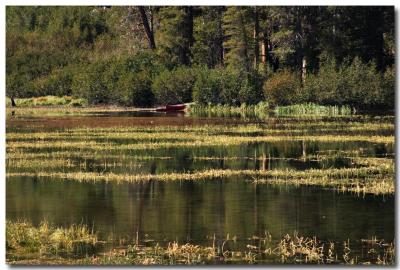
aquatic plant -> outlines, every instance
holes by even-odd
[[[65,247],[70,251],[72,250],[70,243],[76,241],[88,243],[108,243],[93,237],[85,227],[55,228],[42,221],[38,228],[27,222],[16,221],[6,221],[7,262],[13,264],[32,264],[33,261],[15,255],[25,252],[31,254],[41,249],[43,251],[33,259],[41,264],[49,264],[124,265],[170,265],[185,264],[189,265],[198,264],[226,264],[239,263],[251,264],[266,263],[303,264],[377,264],[392,265],[395,261],[394,244],[383,241],[360,241],[369,247],[370,252],[361,257],[352,255],[349,240],[343,243],[322,241],[316,237],[299,236],[296,232],[284,235],[281,239],[275,239],[267,232],[259,236],[254,235],[246,240],[244,238],[246,248],[237,251],[233,245],[237,240],[236,236],[232,237],[228,235],[216,244],[215,234],[212,240],[212,244],[203,246],[190,243],[181,244],[175,241],[162,246],[158,243],[151,245],[141,243],[140,239],[136,239],[134,244],[126,244],[117,248],[113,246],[104,252],[80,253],[82,256],[72,256],[70,252],[64,257],[59,257],[53,245]],[[28,245],[34,248],[27,250]]]
[[[109,172],[100,173],[94,172],[62,172],[40,171],[29,172],[25,171],[7,172],[5,176],[10,177],[20,176],[49,178],[54,180],[59,179],[66,179],[80,181],[105,181],[128,182],[147,181],[151,180],[162,181],[181,181],[185,180],[196,181],[236,177],[240,177],[246,180],[250,180],[256,184],[280,184],[303,185],[316,185],[344,191],[350,191],[360,193],[366,193],[381,194],[394,193],[394,165],[392,160],[381,158],[356,158],[352,161],[365,166],[349,168],[308,169],[300,171],[285,169],[263,170],[248,170],[210,169],[202,171],[196,171],[192,173],[170,173],[148,174],[136,174],[128,173],[124,174]]]
[[[350,107],[351,106],[345,105],[340,106],[336,105],[333,106],[329,105],[319,105],[312,103],[306,103],[304,104],[298,104],[286,106],[276,106],[274,110],[275,114],[279,116],[286,116],[290,115],[305,116],[303,115],[310,116],[314,115],[317,116],[340,116],[344,115],[346,116],[350,115],[355,114],[355,110]]]
[[[50,224],[45,220],[41,222],[39,226],[33,226],[29,221],[14,221],[6,220],[6,245],[7,251],[13,251],[22,254],[36,253],[43,254],[57,254],[61,252],[66,253],[72,253],[82,251],[82,249],[86,251],[93,250],[99,242],[96,234],[87,225],[81,224],[74,224],[69,227],[64,228],[55,226]]]

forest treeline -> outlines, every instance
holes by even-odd
[[[58,7],[42,6],[19,7],[7,6],[6,11],[6,93],[10,98],[50,95],[70,95],[87,99],[90,104],[115,104],[141,107],[194,101],[201,104],[226,104],[230,105],[253,104],[263,101],[277,105],[285,105],[304,102],[338,105],[345,104],[364,109],[379,108],[394,108],[395,68],[394,7],[382,6],[347,7],[291,6],[282,7],[266,6],[174,6],[138,7],[78,6]]]

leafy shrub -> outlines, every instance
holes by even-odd
[[[286,105],[290,104],[295,101],[299,91],[300,85],[300,81],[299,76],[287,70],[283,70],[276,73],[268,80],[264,84],[264,91],[267,101],[274,105]]]
[[[342,84],[346,89],[343,90],[348,93],[348,99],[345,103],[355,106],[364,108],[368,108],[376,106],[379,102],[379,98],[381,90],[380,87],[380,83],[381,77],[379,73],[376,69],[376,66],[372,63],[364,64],[359,58],[355,58],[352,63],[348,66],[344,65],[341,72],[342,72],[343,76],[341,76]]]
[[[12,98],[21,97],[27,97],[32,96],[35,94],[32,90],[32,88],[28,87],[29,83],[27,77],[23,75],[25,74],[16,73],[6,74],[6,93],[8,97],[14,97]]]
[[[171,104],[191,102],[192,98],[192,94],[195,82],[195,71],[191,68],[184,67],[180,67],[176,69],[171,71],[165,70],[155,77],[152,87],[155,97],[157,104]]]
[[[372,63],[364,64],[359,58],[355,58],[351,63],[343,63],[338,69],[334,60],[329,59],[321,64],[320,71],[316,74],[312,74],[307,77],[304,87],[304,92],[307,97],[301,101],[314,102],[319,104],[338,105],[350,105],[354,107],[365,108],[373,107],[379,104],[382,100],[381,77]]]
[[[391,109],[394,109],[395,95],[395,85],[396,81],[395,68],[394,66],[387,68],[384,74],[381,82],[381,86],[380,103],[383,105],[385,105]]]
[[[152,92],[151,85],[151,81],[147,73],[141,72],[137,73],[126,73],[122,76],[118,82],[118,89],[122,94],[122,104],[130,106],[147,107],[152,105],[154,101],[154,96]]]
[[[72,91],[72,86],[73,76],[69,69],[66,68],[62,69],[53,70],[51,74],[38,78],[31,83],[31,88],[32,86],[34,92],[39,96],[51,95],[60,96],[71,95]]]
[[[343,104],[348,98],[343,86],[342,85],[342,72],[346,72],[337,69],[335,60],[330,58],[323,61],[317,74],[309,74],[306,78],[303,89],[299,95],[300,100],[299,103],[306,102],[315,102],[319,104]]]
[[[193,98],[194,101],[200,104],[224,104],[232,106],[238,106],[242,104],[256,104],[263,100],[262,86],[261,88],[262,80],[258,74],[251,74],[248,76],[242,71],[235,69],[227,69],[217,68],[213,69],[203,68],[199,70],[194,87]]]
[[[90,104],[108,104],[120,100],[121,93],[116,90],[119,77],[123,73],[123,68],[119,62],[95,62],[87,67],[87,72],[83,72],[74,76],[74,80],[72,84],[72,89],[73,95],[87,99]]]
[[[239,99],[242,105],[243,104],[252,104],[250,105],[256,104],[264,100],[264,95],[262,87],[262,78],[258,73],[254,72],[247,76],[247,79],[243,80],[242,83],[239,93]]]
[[[149,77],[149,79],[151,79],[161,71],[161,70],[165,68],[159,63],[159,59],[157,55],[155,53],[151,52],[140,52],[132,56],[130,56],[125,59],[124,60],[124,65],[127,71],[134,73],[142,72],[146,72]]]
[[[193,93],[193,101],[199,104],[220,104],[220,94],[222,87],[222,77],[223,69],[210,69],[206,67],[202,67],[204,68],[199,68],[194,86]]]
[[[233,69],[224,69],[221,75],[222,76],[221,85],[220,99],[222,104],[232,105],[235,106],[239,106],[240,104],[240,100],[239,93],[242,87],[242,84],[243,76],[239,70]]]

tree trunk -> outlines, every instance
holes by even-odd
[[[304,56],[303,55],[302,62],[302,71],[301,75],[302,75],[301,77],[303,85],[304,85],[307,73],[307,58]]]
[[[16,103],[15,102],[14,97],[9,98],[11,99],[11,107],[17,107]]]
[[[185,65],[189,65],[190,63],[190,49],[193,44],[194,40],[193,35],[193,7],[191,6],[182,7],[184,12],[182,35],[183,37],[183,44],[181,44],[180,53],[179,52],[180,60],[180,64]]]
[[[267,33],[264,32],[263,35],[261,46],[261,62],[263,65],[264,69],[264,73],[267,74],[268,72],[268,53],[269,55],[268,46],[268,40]]]
[[[256,70],[258,69],[259,59],[259,16],[257,7],[255,7],[255,11],[254,18],[255,22],[254,29],[254,69]]]
[[[156,48],[154,37],[154,34],[152,28],[150,28],[150,27],[146,12],[143,6],[138,6],[138,9],[140,13],[142,21],[145,31],[149,44],[150,49],[155,50]]]

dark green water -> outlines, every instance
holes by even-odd
[[[375,236],[380,239],[392,240],[394,236],[394,197],[370,196],[359,197],[348,193],[339,193],[317,188],[273,186],[267,185],[254,185],[241,179],[220,180],[199,182],[190,182],[186,181],[169,183],[162,182],[138,183],[78,183],[74,181],[49,181],[21,178],[7,180],[7,218],[12,219],[25,218],[37,224],[44,219],[59,225],[67,225],[81,222],[92,225],[105,237],[112,235],[116,238],[132,239],[138,230],[143,240],[147,236],[157,241],[189,241],[197,243],[208,244],[207,236],[217,235],[222,238],[229,234],[243,240],[254,235],[263,235],[266,230],[273,236],[279,238],[288,233],[299,232],[300,235],[317,236],[322,239],[344,241],[348,238],[358,240]]]

